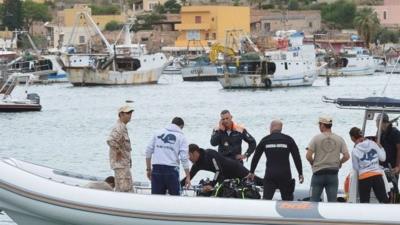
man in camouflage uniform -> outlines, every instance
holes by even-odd
[[[131,172],[130,170],[132,166],[131,155],[131,145],[126,124],[131,120],[132,112],[134,111],[132,107],[128,105],[124,105],[126,106],[121,107],[118,112],[119,118],[116,124],[112,130],[107,142],[110,147],[109,156],[110,154],[110,164],[115,173],[115,191],[120,192],[133,192],[133,184]]]

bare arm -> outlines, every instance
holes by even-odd
[[[314,161],[313,154],[314,154],[312,150],[308,148],[307,150],[306,157],[306,158],[312,167]]]

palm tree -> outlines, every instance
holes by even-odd
[[[377,16],[377,13],[375,12],[370,8],[360,8],[356,13],[356,15],[354,19],[354,24],[357,30],[359,35],[363,38],[367,48],[369,48],[369,45],[372,37],[379,28],[380,24],[379,20]]]

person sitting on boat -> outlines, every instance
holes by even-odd
[[[131,172],[130,170],[132,166],[131,153],[132,149],[130,140],[127,129],[126,124],[130,122],[133,110],[133,108],[129,105],[125,105],[120,107],[118,111],[118,116],[119,118],[116,124],[112,130],[107,140],[107,144],[108,144],[110,148],[109,152],[111,169],[114,170],[115,176],[115,191],[120,192],[133,192],[133,182]]]
[[[295,184],[295,180],[292,177],[289,158],[290,153],[292,155],[298,174],[299,182],[303,183],[304,180],[302,168],[302,163],[298,147],[294,140],[289,136],[282,133],[283,123],[279,120],[273,120],[270,125],[270,134],[263,138],[258,145],[255,151],[251,164],[251,168],[248,177],[253,180],[254,176],[254,173],[258,163],[264,152],[267,159],[264,180],[264,184],[263,199],[271,200],[277,188],[280,190],[282,200],[292,201]]]
[[[392,121],[389,120],[389,116],[385,113],[379,114],[376,120],[377,127],[379,128],[379,123],[381,123],[380,127],[381,131],[380,142],[384,149],[386,153],[386,160],[381,164],[385,168],[391,168],[393,173],[396,174],[397,181],[400,171],[400,131],[396,128],[392,126]]]
[[[115,187],[115,181],[114,176],[109,176],[103,181],[96,181],[90,182],[83,187],[94,189],[104,190],[113,191]]]
[[[190,170],[190,178],[192,179],[199,171],[203,170],[215,173],[214,177],[210,184],[203,187],[203,192],[207,192],[212,190],[212,189],[217,183],[221,184],[225,179],[237,179],[235,178],[243,179],[249,174],[249,170],[242,165],[239,161],[224,157],[218,152],[214,150],[210,149],[205,150],[201,148],[195,144],[189,144],[189,159],[193,164]],[[255,177],[255,184],[260,186],[263,185],[263,181],[260,177]],[[181,182],[181,186],[184,186],[184,178]]]
[[[357,127],[353,127],[349,132],[351,139],[355,144],[354,148],[352,152],[352,161],[353,169],[358,172],[358,187],[360,199],[360,203],[369,203],[370,199],[371,187],[374,191],[375,195],[380,203],[388,203],[389,201],[386,190],[383,178],[382,179],[383,171],[379,165],[380,161],[386,161],[386,154],[383,148],[371,140],[364,138],[361,130]]]
[[[338,182],[338,172],[342,164],[346,162],[350,157],[346,144],[343,138],[332,132],[332,118],[329,116],[321,116],[319,119],[319,129],[321,133],[313,137],[307,148],[306,158],[312,167],[313,174],[311,181],[311,196],[310,200],[314,202],[319,202],[321,198],[321,195],[324,189],[327,195],[328,202],[337,202]],[[340,154],[343,154],[342,158],[340,158]]]
[[[222,154],[225,158],[226,157],[243,162],[243,160],[249,157],[254,151],[256,147],[256,142],[254,138],[249,134],[245,128],[239,125],[232,121],[232,116],[228,110],[223,110],[220,114],[221,118],[217,127],[213,130],[210,142],[212,146],[218,146],[218,152]],[[242,154],[242,142],[243,140],[248,143],[249,146],[245,154]]]
[[[188,146],[187,141],[182,131],[184,124],[183,118],[175,117],[170,125],[155,134],[152,139],[146,150],[147,177],[151,180],[151,194],[166,194],[167,190],[169,195],[180,195],[179,169],[179,161],[182,165],[186,174],[185,183],[186,187],[190,186],[189,160],[188,159]]]

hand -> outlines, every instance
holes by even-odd
[[[219,130],[224,131],[225,130],[225,126],[223,125],[222,120],[220,120],[218,125],[215,129],[215,130]]]
[[[239,154],[234,157],[238,160],[243,160],[247,158],[246,155],[243,155]]]
[[[188,175],[185,179],[185,187],[188,188],[191,186],[191,181],[189,176]]]
[[[208,192],[213,191],[213,187],[210,185],[206,185],[202,188],[202,192]]]
[[[245,178],[246,178],[251,181],[253,181],[255,176],[253,173],[249,173]]]
[[[151,179],[152,170],[150,169],[151,170],[147,170],[147,176],[150,181]]]
[[[396,174],[396,175],[400,173],[400,168],[398,165],[396,168],[395,166],[392,170],[392,173]]]
[[[304,181],[304,179],[303,175],[299,175],[299,182],[301,185]]]

